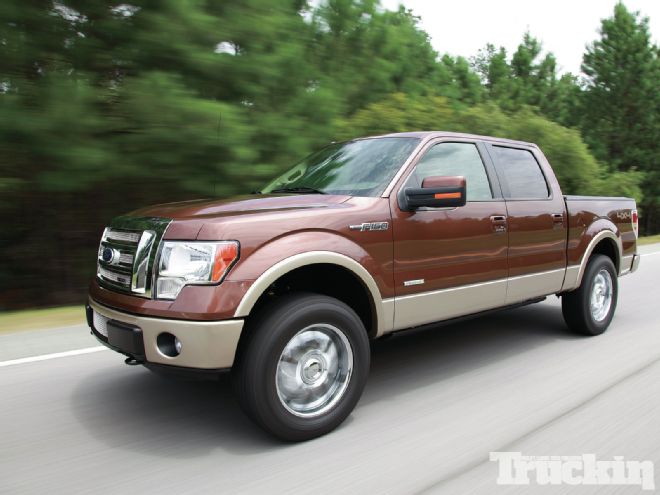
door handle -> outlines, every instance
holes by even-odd
[[[563,213],[554,213],[550,216],[552,216],[553,223],[555,227],[563,226],[564,222],[564,217]]]
[[[506,216],[502,215],[494,215],[490,217],[493,227],[494,232],[498,234],[506,232],[507,228],[507,220]]]

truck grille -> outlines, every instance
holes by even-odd
[[[151,297],[151,288],[152,268],[157,252],[159,243],[170,220],[157,218],[143,218],[121,217],[114,222],[112,226],[105,229],[99,247],[97,259],[97,277],[101,286],[115,291],[129,293],[145,297]]]

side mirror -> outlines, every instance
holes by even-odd
[[[437,176],[435,177],[428,177],[423,180],[421,188],[405,188],[404,193],[406,210],[410,211],[422,207],[430,207],[434,208],[449,207],[458,207],[466,205],[466,178],[459,176],[444,177]]]

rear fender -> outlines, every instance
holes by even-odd
[[[606,239],[611,240],[616,247],[615,251],[616,255],[615,265],[618,271],[623,251],[621,237],[615,224],[608,220],[601,218],[591,224],[582,236],[582,243],[586,246],[580,260],[579,264],[568,267],[562,291],[568,291],[576,289],[580,286],[589,260],[594,250],[599,243]]]

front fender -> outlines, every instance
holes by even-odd
[[[254,280],[237,307],[234,317],[247,317],[259,298],[275,281],[287,273],[301,267],[316,264],[334,264],[347,269],[360,279],[370,295],[376,314],[378,335],[390,330],[393,322],[393,304],[391,300],[383,300],[381,289],[384,285],[383,269],[363,247],[340,235],[321,231],[304,231],[282,237],[262,246],[253,252],[230,272],[228,280]]]

